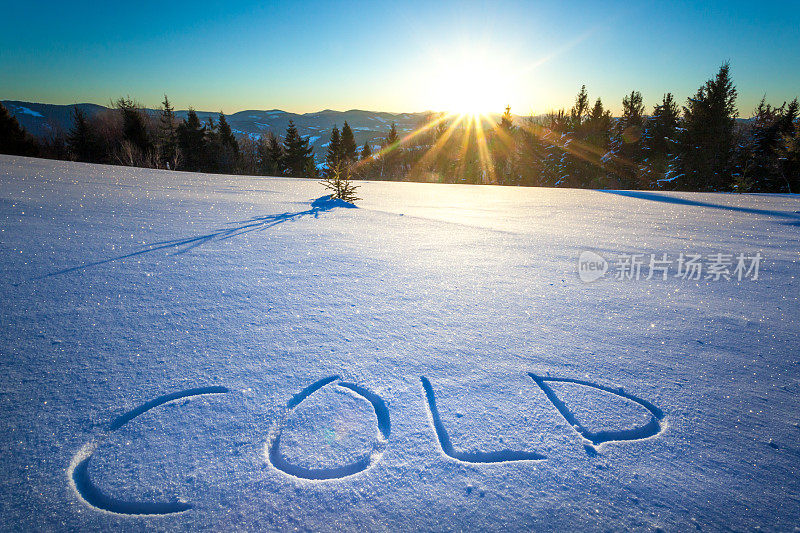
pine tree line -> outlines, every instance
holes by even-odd
[[[497,122],[478,117],[460,122],[441,114],[430,114],[419,124],[420,130],[401,139],[393,123],[374,154],[368,142],[359,148],[347,121],[340,130],[334,125],[321,168],[325,178],[339,174],[342,178],[427,181],[535,186],[759,192],[800,192],[800,111],[797,99],[775,107],[762,100],[748,122],[737,121],[736,92],[728,64],[722,64],[716,76],[704,83],[681,107],[670,92],[647,115],[641,92],[633,91],[623,97],[621,117],[613,118],[599,97],[592,104],[585,86],[581,87],[571,109],[554,111],[543,116],[514,119],[508,107]],[[223,113],[202,123],[193,109],[180,121],[166,96],[157,116],[149,114],[130,98],[117,99],[113,108],[88,118],[77,106],[73,112],[73,126],[68,133],[37,140],[28,135],[6,109],[0,106],[0,152],[102,163],[193,171],[316,178],[320,176],[308,138],[300,135],[291,121],[282,139],[269,132],[257,139],[235,137]]]
[[[241,173],[314,178],[318,175],[311,148],[306,137],[301,137],[291,121],[282,142],[270,134],[261,138],[258,142],[236,138],[224,114],[220,112],[216,120],[211,116],[202,123],[194,109],[189,109],[185,120],[180,120],[166,95],[158,115],[153,115],[129,97],[117,99],[111,108],[91,117],[76,106],[72,112],[73,124],[69,131],[51,138],[38,140],[28,135],[4,107],[0,104],[0,153],[67,159],[84,162],[215,173]]]
[[[454,119],[442,122],[415,142],[404,145],[395,156],[401,177],[416,181],[566,187],[759,192],[800,192],[800,118],[798,99],[773,107],[763,99],[749,121],[738,121],[736,102],[737,95],[728,64],[723,64],[714,78],[710,79],[680,107],[671,93],[666,93],[648,116],[640,91],[633,91],[623,97],[621,117],[613,118],[599,97],[592,104],[585,86],[581,87],[571,108],[551,112],[544,116],[514,119],[508,107],[499,121],[453,124]]]

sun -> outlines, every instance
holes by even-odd
[[[498,89],[491,81],[474,77],[467,72],[459,78],[453,79],[449,100],[446,110],[456,114],[479,115],[487,114],[496,110],[504,105],[500,98]]]
[[[510,101],[511,86],[508,66],[495,55],[483,50],[470,49],[451,54],[447,57],[439,57],[432,72],[426,76],[424,83],[429,88],[426,100],[430,109],[447,112],[451,114],[477,116],[501,112]]]
[[[454,114],[481,115],[496,111],[505,105],[502,94],[502,89],[494,78],[491,69],[465,65],[453,65],[449,70],[443,73],[440,80],[435,84],[434,105],[436,109]]]

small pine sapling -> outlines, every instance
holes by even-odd
[[[332,173],[326,176],[320,183],[333,192],[331,194],[331,199],[336,200],[336,199],[351,203],[361,199],[356,196],[355,192],[358,187],[351,182],[348,173],[343,173],[341,167],[337,165],[333,169]]]

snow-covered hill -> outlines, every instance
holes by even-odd
[[[451,530],[790,529],[800,523],[800,314],[798,282],[800,198],[787,195],[682,194],[365,182],[357,209],[326,202],[316,181],[193,174],[0,156],[0,406],[0,517],[8,530]],[[701,279],[685,276],[688,257],[700,253]],[[583,282],[577,271],[582,253],[586,267],[602,274],[595,282]],[[736,273],[738,257],[759,268]]]

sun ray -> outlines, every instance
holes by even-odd
[[[412,176],[419,172],[435,158],[447,143],[457,128],[464,120],[466,116],[464,113],[457,115],[450,115],[450,117],[455,117],[447,128],[436,141],[423,155],[414,165],[410,173]]]
[[[407,134],[393,143],[382,148],[377,152],[373,153],[369,158],[354,162],[351,166],[351,170],[353,171],[366,164],[372,161],[380,158],[406,144],[414,138],[428,131],[440,123],[448,117],[446,115],[442,115],[429,121],[425,124]]]
[[[477,142],[479,151],[479,161],[481,165],[483,183],[487,183],[486,178],[488,175],[488,183],[495,183],[496,179],[493,159],[488,146],[482,120],[479,120],[475,129]]]
[[[474,115],[463,115],[466,119],[466,123],[464,129],[464,133],[462,137],[462,141],[457,161],[458,160],[457,175],[462,177],[465,173],[466,167],[466,157],[468,153],[470,140],[472,132],[472,127],[474,120]]]
[[[597,24],[581,34],[558,47],[554,49],[549,53],[511,73],[512,79],[517,79],[526,75],[582,43],[606,27],[602,24]]]
[[[562,140],[562,135],[544,126],[536,124],[528,123],[523,121],[521,127],[526,131],[543,141],[557,147],[562,150],[591,164],[600,168],[607,169],[611,166],[624,167],[630,168],[635,167],[634,163],[616,155],[611,152],[573,138]]]
[[[504,129],[499,127],[500,124],[493,115],[487,115],[485,118],[489,124],[490,128],[494,133],[496,137],[503,145],[506,150],[511,150],[514,146],[514,138]]]

